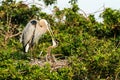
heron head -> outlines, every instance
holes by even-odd
[[[49,32],[51,37],[52,37],[53,40],[54,38],[54,36],[51,28],[47,21],[45,19],[41,19],[40,22],[39,22],[41,27],[42,27]]]

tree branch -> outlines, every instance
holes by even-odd
[[[18,32],[17,34],[14,34],[8,37],[11,38],[19,35],[23,32]]]

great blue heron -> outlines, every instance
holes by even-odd
[[[48,31],[49,31],[50,34],[52,38],[53,46],[51,48],[55,47],[56,45],[56,43],[54,39],[53,33],[51,29],[49,24],[48,23],[45,19],[41,19],[40,21],[33,19],[34,20],[30,20],[24,29],[22,33],[20,41],[22,42],[24,50],[24,52],[28,52],[29,48],[33,47],[34,44],[38,43],[39,38]]]

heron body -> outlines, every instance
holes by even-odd
[[[29,21],[25,28],[24,29],[21,36],[21,41],[23,45],[24,51],[24,52],[28,52],[29,48],[30,48],[36,43],[38,43],[39,38],[48,31],[49,31],[51,35],[51,31],[48,29],[50,29],[46,20],[44,19],[39,20],[41,21],[36,20],[32,19],[34,20]]]

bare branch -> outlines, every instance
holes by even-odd
[[[94,15],[96,13],[104,11],[106,9],[104,3],[103,6],[99,8],[97,11],[94,12]],[[103,9],[102,8],[103,8]],[[102,10],[101,10],[102,9]]]
[[[18,32],[17,34],[12,35],[8,33],[7,32],[4,39],[4,43],[6,43],[6,41],[10,38],[20,35],[22,32]]]
[[[10,38],[20,35],[22,32],[17,32],[19,33],[9,36],[9,38]]]
[[[84,10],[80,9],[80,10],[83,14],[88,21],[89,19],[87,15]]]

